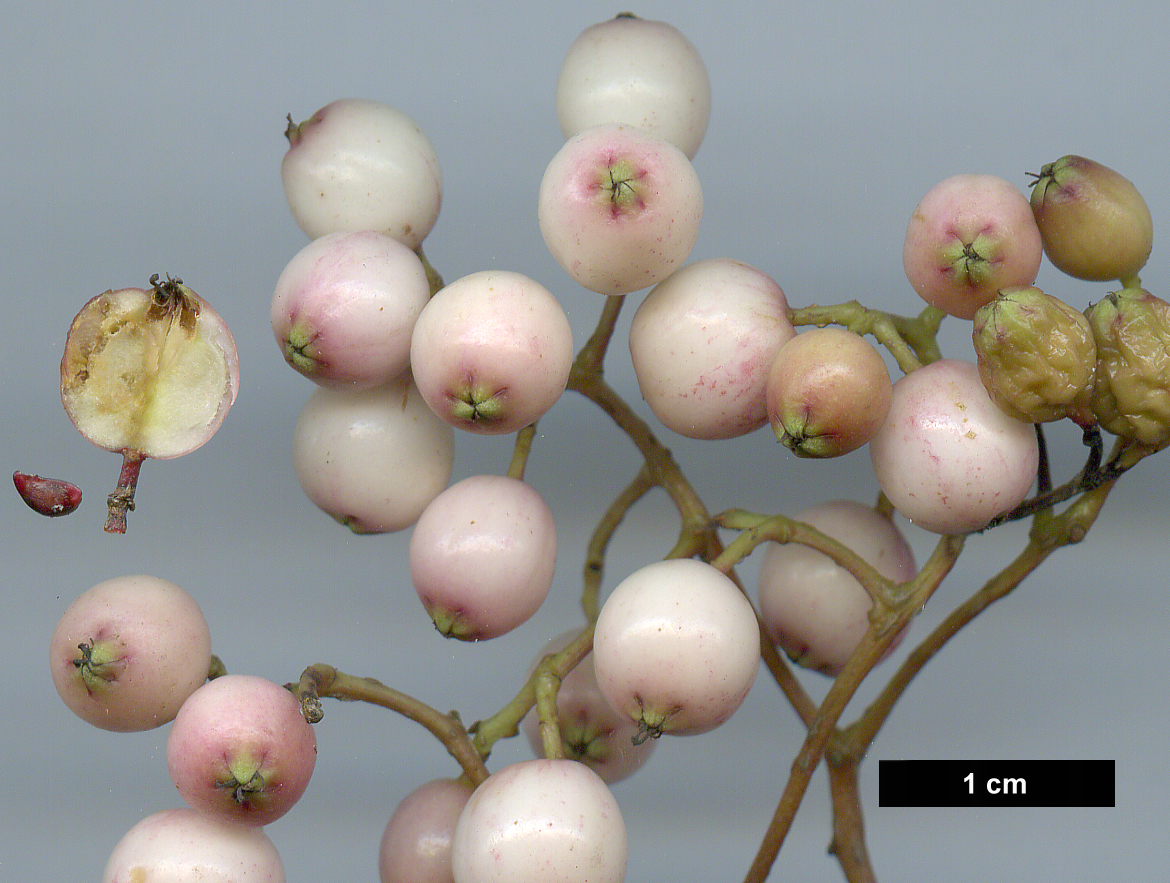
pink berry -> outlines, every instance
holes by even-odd
[[[458,819],[472,793],[472,786],[455,779],[436,779],[419,786],[400,802],[389,819],[379,845],[378,864],[381,883],[453,883],[451,844]]]
[[[451,849],[455,883],[620,883],[624,880],[628,854],[628,838],[620,808],[609,789],[596,773],[577,761],[536,759],[512,764],[489,776],[471,795],[457,823]]]
[[[207,679],[211,658],[211,640],[207,622],[194,598],[171,581],[148,575],[129,575],[102,581],[78,597],[63,613],[49,641],[50,669],[54,685],[65,704],[79,717],[97,727],[113,731],[143,731],[163,725],[174,718],[183,702]]]
[[[644,566],[617,585],[603,604],[595,628],[593,651],[597,681],[608,703],[642,726],[643,735],[707,733],[728,720],[745,700],[759,668],[759,628],[753,607],[731,579],[711,565],[695,559],[671,559]]]
[[[670,142],[628,125],[603,125],[582,131],[570,138],[548,164],[539,189],[538,216],[541,231],[550,253],[573,279],[588,290],[609,295],[625,294],[657,284],[686,261],[697,239],[704,204],[699,179],[685,154]]]
[[[398,109],[370,99],[345,98],[329,103],[300,125],[290,123],[287,133],[290,145],[280,168],[288,206],[297,223],[311,239],[339,231],[377,230],[384,232],[413,249],[418,248],[436,223],[442,200],[442,174],[433,145],[415,121]]]
[[[188,808],[161,811],[147,817],[133,826],[116,845],[110,855],[101,878],[102,883],[233,883],[284,883],[286,878],[282,861],[272,841],[261,829],[228,822]]]
[[[270,312],[272,328],[286,361],[297,371],[320,385],[338,388],[364,389],[391,381],[408,367],[410,340],[415,321],[431,294],[423,262],[412,250],[386,234],[368,230],[327,234],[311,242],[292,258],[277,281]]]
[[[974,363],[943,359],[906,374],[894,384],[890,408],[886,420],[869,445],[873,470],[880,486],[895,508],[912,522],[929,531],[942,534],[962,534],[985,527],[993,518],[1020,504],[1035,481],[1039,451],[1033,426],[1006,414],[990,399]]]
[[[643,398],[664,425],[687,438],[723,439],[741,436],[762,427],[768,418],[765,390],[769,368],[781,347],[797,334],[787,315],[788,303],[780,286],[766,274],[741,262],[723,258],[698,261],[680,268],[657,285],[643,299],[632,320],[628,339],[633,365]]]
[[[590,653],[562,679],[557,695],[557,710],[562,747],[567,758],[580,761],[590,767],[607,783],[613,783],[629,777],[645,763],[658,740],[639,738],[639,725],[623,713],[616,710],[605,700],[598,684],[593,657]],[[522,727],[532,749],[538,756],[545,756],[538,712],[534,706],[522,721]],[[571,630],[549,640],[534,663],[533,668],[546,655],[563,649],[577,634],[577,630]]]
[[[462,480],[443,491],[426,507],[414,528],[410,544],[410,573],[420,599],[441,634],[469,641],[485,640],[505,634],[529,619],[542,604],[551,587],[556,565],[557,535],[551,511],[539,493],[524,481],[506,476],[478,475]]]
[[[261,827],[286,814],[304,793],[316,763],[316,737],[312,726],[304,719],[299,701],[289,690],[263,678],[247,675],[225,675],[205,683],[184,702],[171,727],[167,743],[167,765],[178,792],[191,807],[230,822]]]
[[[868,628],[872,599],[855,577],[823,553],[797,543],[767,543],[760,567],[759,578],[760,616],[770,636],[790,658],[802,666],[834,677],[839,674]],[[873,508],[851,500],[835,500],[813,506],[794,516],[857,552],[885,577],[899,583],[907,580],[917,572],[911,549],[894,523]],[[902,636],[886,651],[891,653]]]
[[[912,213],[907,227],[903,251],[904,270],[911,284],[924,301],[958,318],[971,319],[979,308],[992,300],[1001,288],[1030,286],[1036,279],[1043,253],[1041,237],[1028,200],[1013,184],[994,175],[960,174],[939,182],[925,194]]]
[[[574,352],[571,326],[560,304],[546,287],[519,273],[504,271],[482,271],[454,280],[435,294],[424,308],[415,325],[411,343],[411,361],[417,388],[435,414],[455,427],[480,434],[507,434],[533,423],[558,401],[566,386]]]

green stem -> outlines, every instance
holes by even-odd
[[[323,716],[318,698],[327,697],[371,703],[399,713],[419,723],[439,739],[460,764],[464,773],[473,784],[477,785],[488,777],[488,772],[483,762],[483,755],[476,748],[456,713],[445,714],[409,695],[389,687],[373,678],[362,678],[346,674],[324,663],[306,667],[297,684],[289,686],[300,700],[307,720],[315,724]]]
[[[916,576],[907,584],[897,608],[884,608],[876,602],[869,627],[858,646],[828,691],[809,729],[801,749],[792,765],[789,778],[760,847],[745,879],[745,883],[761,883],[765,880],[786,837],[814,772],[846,706],[867,674],[880,659],[902,630],[925,604],[954,564],[963,547],[964,538],[960,536],[945,536],[940,539],[932,556]]]
[[[523,480],[527,462],[536,430],[535,423],[521,429],[517,434],[512,458],[507,471],[507,475],[518,480]]]
[[[826,306],[814,305],[789,311],[789,317],[794,325],[815,325],[822,327],[831,324],[840,325],[859,335],[871,334],[890,352],[903,372],[907,373],[941,357],[936,338],[944,314],[936,308],[928,307],[916,318],[904,317],[864,307],[860,302],[854,300],[842,304]]]
[[[593,625],[589,624],[562,650],[544,657],[511,701],[491,717],[478,722],[472,728],[474,733],[472,742],[481,757],[487,757],[494,743],[500,739],[516,735],[521,721],[537,701],[537,680],[543,676],[553,675],[558,679],[563,679],[592,649]]]

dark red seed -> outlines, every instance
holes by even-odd
[[[22,498],[34,511],[49,517],[65,516],[75,510],[81,502],[82,492],[76,485],[62,480],[42,477],[37,475],[29,475],[18,471],[13,473],[13,480],[16,488]]]

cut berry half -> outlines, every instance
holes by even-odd
[[[61,364],[61,395],[65,410],[81,434],[98,447],[123,454],[123,466],[117,489],[110,498],[106,531],[124,534],[126,512],[133,508],[133,494],[143,459],[168,459],[184,455],[204,444],[218,429],[237,394],[239,382],[238,356],[234,340],[222,318],[198,295],[174,277],[161,283],[157,274],[151,277],[149,289],[130,288],[108,291],[87,302],[72,322]]]

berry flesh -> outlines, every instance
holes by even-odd
[[[222,423],[239,390],[239,364],[235,343],[224,321],[205,301],[175,278],[162,283],[152,276],[153,288],[110,290],[88,302],[72,321],[61,366],[61,395],[66,412],[79,431],[95,445],[114,452],[133,451],[146,458],[165,459],[182,456],[207,442]]]
[[[89,301],[72,320],[60,369],[60,395],[67,414],[80,433],[98,447],[123,454],[123,463],[117,487],[108,500],[107,533],[125,533],[127,512],[134,507],[134,495],[142,463],[146,458],[167,459],[184,455],[206,443],[218,429],[235,400],[239,385],[239,363],[235,342],[223,319],[198,295],[175,278],[159,283],[157,275],[151,277],[152,288],[108,291]]]
[[[50,670],[54,684],[63,701],[79,717],[97,727],[113,731],[143,731],[163,725],[174,718],[183,702],[207,679],[211,660],[211,640],[207,623],[196,601],[176,584],[152,575],[131,575],[110,579],[93,586],[69,605],[58,622],[49,642]]]

